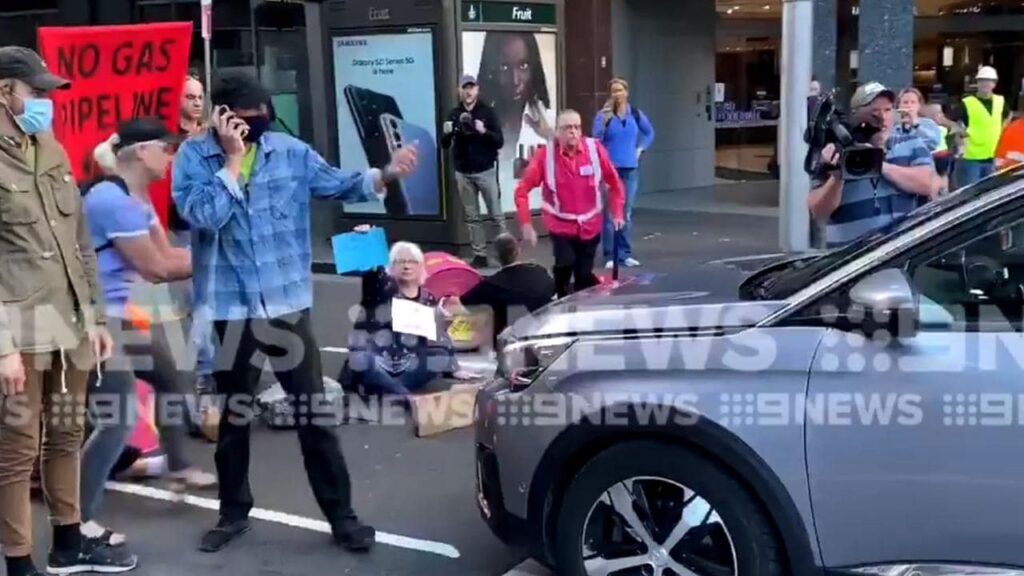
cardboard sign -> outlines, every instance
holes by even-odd
[[[438,329],[436,313],[434,308],[403,298],[393,298],[391,307],[392,325],[394,332],[424,337],[431,341],[438,341]]]
[[[55,108],[54,134],[67,150],[75,177],[80,184],[99,176],[91,155],[95,147],[115,132],[120,122],[139,117],[158,117],[165,121],[172,133],[177,133],[181,96],[187,71],[193,25],[189,22],[164,23],[117,26],[73,27],[43,27],[38,30],[40,54],[54,73],[71,81],[71,90],[53,92]],[[170,178],[157,182],[150,192],[157,214],[166,226],[170,195]]]

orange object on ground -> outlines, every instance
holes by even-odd
[[[1003,131],[999,143],[997,147],[995,156],[997,167],[1004,168],[1016,164],[1024,163],[1024,118],[1012,121]]]
[[[152,320],[148,313],[143,309],[135,305],[128,303],[126,311],[128,319],[134,329],[146,332],[148,332],[152,325]]]

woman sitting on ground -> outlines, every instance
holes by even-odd
[[[432,381],[447,374],[452,374],[458,379],[470,379],[474,376],[459,369],[452,343],[447,333],[447,329],[451,315],[449,301],[438,299],[423,287],[427,277],[423,252],[415,243],[398,242],[390,249],[388,269],[380,267],[364,274],[362,284],[361,310],[350,337],[350,354],[349,367],[355,377],[361,380],[367,393],[393,394],[404,396],[423,389]],[[404,299],[435,309],[438,335],[432,339],[421,336],[394,332],[392,327],[391,304],[394,299]],[[371,227],[363,225],[356,228],[357,232],[367,233]]]

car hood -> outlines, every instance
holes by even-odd
[[[509,335],[515,339],[590,334],[638,334],[669,331],[717,331],[751,326],[781,307],[784,302],[742,301],[739,296],[739,286],[750,273],[784,258],[774,256],[737,259],[691,267],[684,271],[668,273],[642,273],[606,283],[550,304],[533,315],[521,319],[511,327]]]

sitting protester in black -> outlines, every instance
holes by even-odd
[[[531,313],[551,302],[555,294],[554,281],[547,269],[534,263],[520,261],[520,253],[517,240],[511,234],[501,234],[495,239],[494,248],[502,268],[491,276],[486,277],[478,284],[463,295],[460,299],[462,305],[467,307],[488,306],[493,312],[494,345],[497,350],[497,338],[509,323],[509,309],[515,307],[524,308]]]

